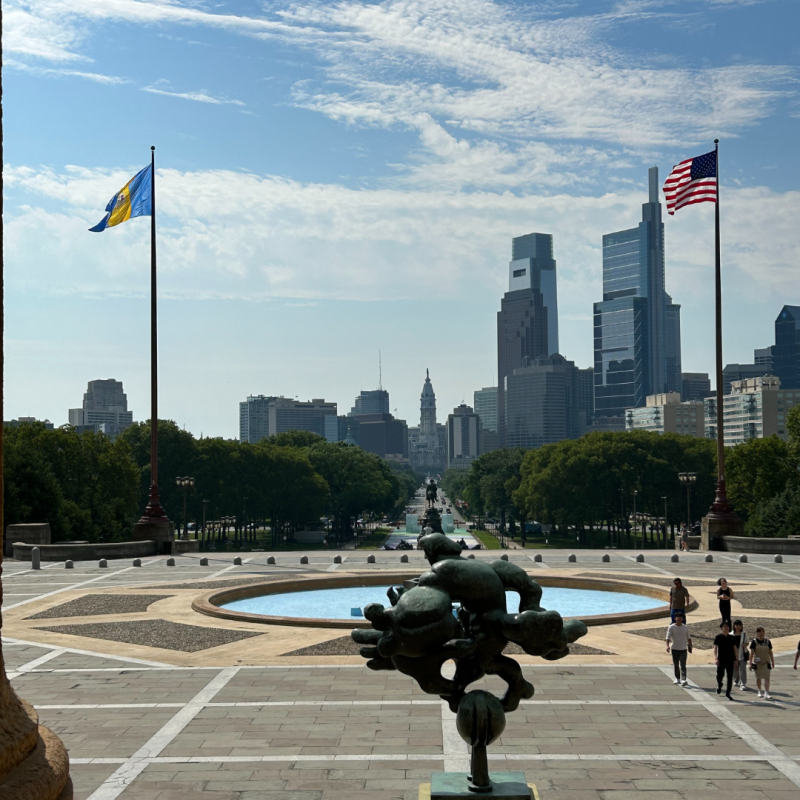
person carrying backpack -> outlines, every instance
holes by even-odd
[[[765,635],[765,629],[759,625],[756,631],[756,637],[750,642],[750,669],[755,671],[758,691],[758,697],[762,697],[762,681],[764,684],[763,698],[772,699],[769,693],[771,670],[775,668],[772,642]]]
[[[737,619],[733,625],[733,635],[737,642],[738,654],[738,659],[734,667],[734,684],[742,691],[747,691],[748,647],[748,640],[742,621]]]

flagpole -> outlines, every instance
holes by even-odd
[[[718,477],[715,498],[709,514],[737,516],[727,498],[725,475],[724,429],[722,335],[721,255],[720,234],[720,189],[719,140],[715,138],[716,182],[715,227],[715,311],[716,343],[716,400]]]
[[[148,503],[143,516],[140,520],[139,524],[161,524],[170,522],[160,502],[158,484],[158,380],[157,357],[157,269],[156,246],[156,182],[154,156],[155,146],[151,146],[151,308],[151,482]]]

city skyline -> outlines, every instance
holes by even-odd
[[[748,363],[753,350],[772,340],[774,318],[797,279],[800,248],[794,228],[799,209],[795,60],[793,35],[800,12],[795,2],[665,2],[656,14],[642,3],[586,2],[577,9],[518,3],[463,2],[300,4],[259,9],[223,2],[210,11],[191,3],[120,2],[106,8],[83,2],[8,0],[4,18],[7,417],[32,416],[59,421],[87,382],[108,374],[124,381],[132,409],[149,408],[147,317],[148,221],[135,220],[98,238],[87,233],[114,192],[144,166],[154,143],[159,184],[160,347],[161,415],[198,434],[236,437],[236,404],[250,394],[283,392],[304,399],[323,396],[348,409],[359,391],[376,388],[376,353],[380,348],[394,415],[414,421],[420,373],[430,366],[443,410],[456,407],[495,379],[494,313],[505,284],[508,239],[544,230],[555,238],[559,273],[559,351],[582,368],[592,364],[591,305],[601,294],[601,234],[628,226],[641,206],[645,169],[657,164],[663,176],[680,160],[706,151],[720,136],[725,363]],[[713,372],[713,209],[709,206],[666,221],[668,291],[682,307],[683,372]],[[147,62],[129,57],[132,38],[150,54]]]

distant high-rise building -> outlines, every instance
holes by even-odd
[[[497,316],[498,373],[497,398],[497,429],[502,443],[504,437],[505,389],[505,379],[516,369],[523,366],[524,359],[549,355],[554,346],[549,342],[550,330],[554,331],[557,338],[557,307],[555,262],[552,258],[552,236],[545,234],[531,234],[512,239],[512,260],[509,267],[509,290],[501,300],[501,308]],[[555,316],[555,326],[550,321],[550,316]],[[542,289],[548,292],[547,303]]]
[[[256,396],[250,395],[246,400],[239,403],[239,441],[245,443],[255,443],[269,436],[269,404],[276,398],[269,396],[260,395]]]
[[[763,377],[771,373],[767,366],[762,364],[741,364],[735,363],[726,365],[723,370],[723,395],[727,395],[731,393],[732,382],[741,381]]]
[[[785,305],[782,309],[775,322],[775,345],[772,349],[773,359],[772,367],[774,374],[780,378],[781,387],[785,389],[800,389],[800,306]]]
[[[498,388],[496,387],[485,387],[479,390],[474,391],[474,412],[480,416],[483,429],[485,431],[498,432],[497,396]]]
[[[785,422],[788,412],[796,405],[800,405],[800,391],[785,391],[779,377],[769,375],[733,381],[730,392],[723,397],[724,444],[729,447],[734,446],[755,438],[763,438],[776,435],[784,440],[788,439]],[[705,428],[706,438],[716,438],[717,423],[716,416],[716,397],[709,397],[704,401],[706,423]]]
[[[2,423],[6,426],[17,427],[28,424],[33,424],[39,422],[44,425],[45,429],[50,430],[54,430],[54,424],[47,419],[43,420],[38,420],[34,417],[28,416],[20,416],[18,419],[7,420]]]
[[[754,364],[762,366],[767,374],[772,374],[774,353],[774,346],[770,346],[765,348],[760,348],[754,349]]]
[[[408,427],[408,453],[411,465],[414,469],[426,470],[437,473],[446,468],[445,435],[445,426],[436,423],[436,404],[435,395],[429,375],[430,371],[426,370],[426,377],[420,399],[420,427]]]
[[[112,379],[90,381],[83,399],[82,408],[69,409],[69,424],[81,431],[85,430],[105,433],[113,438],[134,422],[132,412],[127,409],[127,397],[124,392],[122,382]]]
[[[558,354],[530,359],[526,359],[526,363],[505,378],[505,447],[537,448],[549,443],[577,438],[587,432],[589,423],[587,410],[580,405],[585,405],[581,387],[586,378],[574,364]]]
[[[594,412],[596,417],[621,417],[628,408],[643,406],[648,395],[680,389],[680,306],[673,303],[665,288],[664,227],[662,221],[657,166],[649,169],[649,201],[642,206],[642,220],[636,228],[603,235],[603,301],[594,304]]]
[[[509,265],[509,292],[530,289],[538,290],[542,295],[542,304],[547,310],[547,339],[548,351],[546,355],[559,352],[557,285],[556,261],[553,256],[553,238],[551,234],[532,233],[512,239],[512,259]]]
[[[660,434],[673,433],[703,438],[705,435],[704,401],[681,402],[681,395],[675,391],[646,397],[646,406],[626,410],[626,429],[630,431],[641,430]]]
[[[363,414],[349,419],[357,419],[358,425],[358,438],[353,437],[353,441],[365,450],[386,459],[403,463],[408,463],[408,427],[405,420],[395,419],[390,413],[380,413],[376,414]]]
[[[361,391],[360,395],[355,399],[355,403],[348,415],[353,416],[379,414],[389,414],[390,412],[388,391],[381,389]]]
[[[697,401],[701,401],[711,394],[711,387],[709,373],[682,373],[681,378],[681,402]]]
[[[446,426],[447,450],[447,468],[458,468],[467,469],[481,453],[481,420],[478,414],[470,407],[465,404],[461,404],[448,416]]]

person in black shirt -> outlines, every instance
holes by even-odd
[[[734,666],[738,658],[738,643],[736,637],[730,635],[730,624],[724,620],[720,626],[722,632],[714,639],[714,654],[717,667],[717,693],[721,694],[723,675],[727,677],[726,697],[732,701],[731,692]]]

